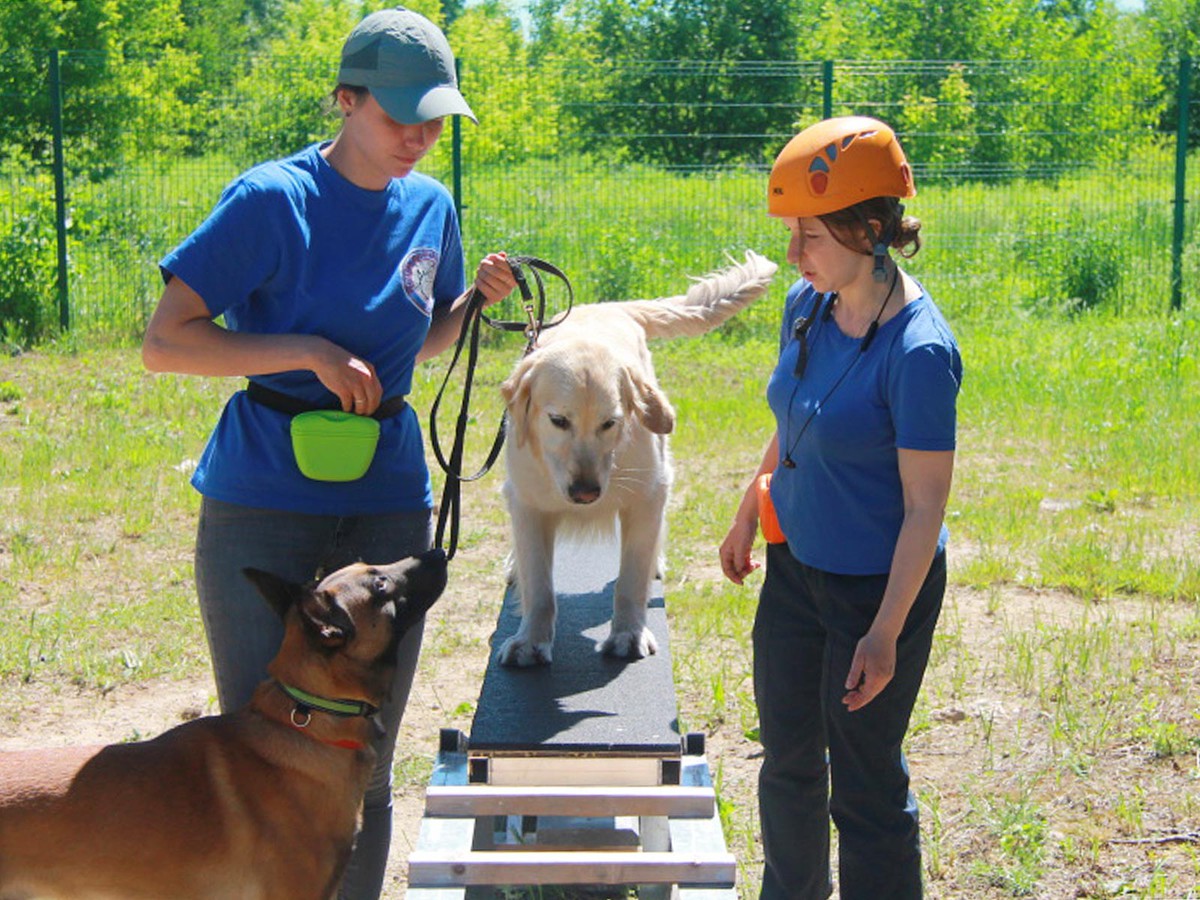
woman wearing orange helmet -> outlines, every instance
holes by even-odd
[[[963,369],[953,334],[923,287],[896,264],[889,250],[909,257],[920,247],[918,220],[905,216],[900,199],[916,195],[911,169],[890,127],[870,117],[841,117],[820,122],[795,136],[776,159],[768,184],[768,213],[783,219],[791,233],[788,258],[802,274],[786,295],[779,358],[766,392],[778,425],[719,552],[724,574],[738,585],[757,564],[750,556],[761,512],[773,531],[754,629],[754,680],[764,751],[759,793],[765,859],[762,898],[826,898],[831,892],[829,821],[839,830],[839,887],[842,900],[921,897],[919,825],[901,745],[926,667],[946,582],[944,509],[950,489],[955,447],[956,401]]]

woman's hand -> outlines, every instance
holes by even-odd
[[[849,711],[856,711],[866,706],[884,689],[894,676],[896,660],[896,640],[882,635],[872,629],[858,642],[845,685],[847,691],[842,701]]]
[[[486,301],[485,306],[489,306],[503,300],[516,288],[516,279],[504,252],[489,253],[477,267],[474,283],[475,288],[483,294]]]
[[[759,563],[752,559],[751,550],[757,531],[757,519],[738,518],[734,523],[720,546],[719,553],[723,573],[733,583],[742,585],[746,576],[759,567]]]
[[[477,268],[474,282],[450,307],[435,311],[426,340],[417,355],[417,363],[431,359],[451,345],[460,334],[464,318],[474,289],[483,295],[485,307],[501,301],[510,294],[518,284],[504,252],[494,252],[485,256]]]
[[[383,387],[372,364],[350,353],[336,344],[320,338],[321,344],[310,367],[322,384],[338,397],[344,411],[370,417],[377,409],[382,401]]]
[[[762,461],[744,492],[734,517],[734,521],[719,549],[719,554],[723,573],[733,584],[742,585],[746,576],[759,567],[759,563],[752,559],[751,550],[758,533],[759,515],[757,480],[763,474],[774,471],[778,462],[778,436],[776,432],[764,450]]]

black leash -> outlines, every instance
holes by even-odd
[[[485,299],[480,291],[472,287],[466,302],[462,328],[447,372],[430,411],[430,441],[435,456],[446,477],[435,534],[435,547],[444,549],[449,561],[456,553],[461,512],[461,483],[476,481],[489,471],[499,456],[505,438],[505,417],[501,419],[495,439],[482,467],[472,475],[463,475],[463,458],[470,407],[471,391],[477,365],[481,324],[506,332],[522,332],[526,339],[525,355],[531,352],[541,331],[564,320],[573,305],[573,290],[565,274],[555,266],[538,258],[517,256],[507,258],[522,297],[526,321],[504,321],[490,318],[483,313]],[[448,459],[443,453],[437,427],[437,416],[444,393],[465,346],[468,352],[462,398],[453,441]],[[566,287],[568,298],[567,310],[551,322],[545,322],[546,294],[542,273],[558,278]],[[526,269],[532,274],[537,293],[536,300],[526,275]],[[449,526],[449,546],[442,543]]]

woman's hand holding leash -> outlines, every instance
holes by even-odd
[[[474,287],[483,294],[486,301],[484,306],[490,306],[504,299],[516,288],[517,282],[504,252],[489,253],[477,267]]]

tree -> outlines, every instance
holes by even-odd
[[[564,13],[580,36],[584,59],[596,61],[603,71],[599,86],[603,105],[576,105],[575,117],[580,128],[634,159],[679,165],[694,165],[734,159],[760,159],[765,151],[761,141],[737,137],[790,130],[796,84],[774,64],[795,57],[797,0],[637,0],[576,0]]]
[[[0,108],[0,133],[24,155],[36,162],[46,162],[50,151],[51,103],[48,75],[49,50],[60,49],[63,117],[73,159],[97,174],[107,171],[129,150],[175,142],[156,124],[165,121],[177,123],[188,114],[179,97],[180,88],[195,78],[195,57],[177,48],[184,28],[177,0],[6,0],[0,7],[0,92],[9,98]]]
[[[1172,133],[1176,130],[1178,119],[1179,77],[1179,61],[1184,58],[1192,59],[1191,82],[1192,104],[1190,108],[1188,127],[1188,142],[1190,147],[1200,146],[1200,103],[1195,102],[1200,95],[1200,0],[1147,0],[1141,21],[1149,36],[1160,49],[1156,57],[1161,60],[1160,73],[1168,99],[1159,126],[1162,131]]]
[[[242,167],[289,153],[330,134],[335,127],[325,100],[335,86],[341,46],[360,17],[357,5],[348,0],[283,0],[269,37],[258,51],[248,58],[246,71],[229,93],[241,99],[241,105],[222,117],[219,138]]]
[[[558,103],[553,89],[560,81],[551,59],[546,57],[534,68],[519,24],[497,0],[488,0],[470,7],[455,21],[448,35],[462,69],[462,91],[479,120],[479,128],[468,128],[466,140],[473,162],[512,161],[559,150]]]

